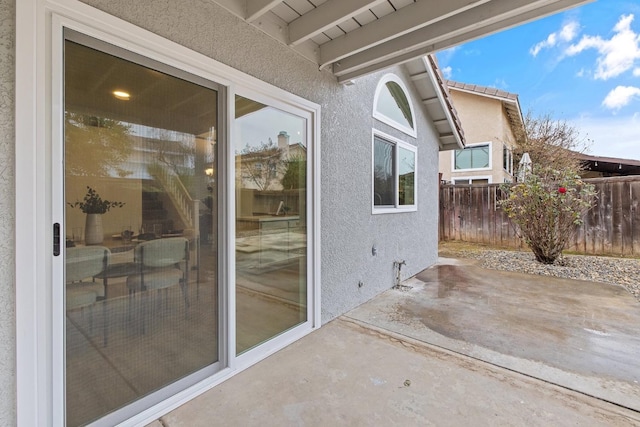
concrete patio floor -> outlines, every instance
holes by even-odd
[[[489,425],[530,426],[567,425],[640,426],[640,304],[620,286],[494,271],[443,259],[439,264],[406,281],[400,289],[391,289],[165,416],[155,426],[271,426],[380,425],[427,426]]]

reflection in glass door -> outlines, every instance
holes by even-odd
[[[148,67],[105,52],[119,53],[94,41],[89,43],[101,51],[67,39],[64,46],[65,58],[65,227],[66,238],[65,273],[66,422],[70,426],[84,425],[112,413],[114,422],[126,418],[126,405],[146,399],[141,406],[150,406],[160,400],[151,394],[183,378],[182,387],[210,375],[219,353],[218,331],[217,194],[216,131],[219,93],[214,86],[191,77],[186,80],[158,70],[166,67]]]
[[[240,354],[298,325],[307,321],[307,207],[306,196],[307,146],[306,119],[237,95],[235,101],[236,118],[234,143],[236,171],[236,353]]]

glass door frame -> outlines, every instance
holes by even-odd
[[[142,409],[124,422],[128,425],[147,423],[225,380],[241,370],[305,335],[320,326],[320,105],[277,88],[207,57],[75,0],[23,0],[17,5],[16,139],[16,225],[17,416],[20,424],[64,426],[64,384],[63,293],[50,290],[62,280],[64,269],[63,257],[52,256],[52,224],[62,224],[64,219],[62,176],[64,154],[61,149],[63,105],[62,60],[63,28],[68,28],[227,87],[224,122],[227,132],[219,132],[218,141],[231,141],[234,95],[238,93],[276,107],[308,115],[309,143],[310,148],[307,166],[308,235],[308,317],[305,323],[239,357],[235,358],[234,321],[234,273],[234,164],[231,150],[223,151],[219,160],[221,169],[226,167],[226,181],[219,195],[220,212],[219,221],[224,230],[220,247],[220,287],[223,306],[221,321],[226,323],[219,338],[226,351],[220,356],[222,370],[197,384],[177,392],[151,408]]]
[[[235,118],[235,99],[236,95],[258,102],[304,119],[308,146],[312,148],[308,151],[306,176],[310,178],[307,182],[306,200],[307,212],[306,216],[307,242],[306,252],[307,260],[307,269],[306,273],[307,287],[306,301],[307,307],[307,320],[285,332],[270,339],[238,355],[235,354],[236,343],[235,338],[235,309],[231,309],[233,318],[232,324],[233,334],[229,347],[235,369],[244,369],[267,357],[298,339],[300,335],[308,333],[309,325],[313,329],[320,327],[320,277],[319,218],[320,214],[319,207],[320,182],[319,177],[319,155],[319,145],[317,141],[319,133],[319,109],[315,112],[302,109],[298,106],[264,91],[256,91],[256,87],[249,87],[235,86],[233,91],[229,91],[230,103],[229,115]],[[235,199],[231,201],[230,230],[229,237],[233,246],[229,253],[230,258],[229,273],[233,275],[230,281],[233,303],[229,306],[235,308],[236,280],[235,238],[236,234],[235,223],[236,214],[235,209],[236,205]],[[229,172],[234,174],[227,178],[235,180],[235,153],[230,148],[227,162],[231,165]],[[228,143],[233,146],[234,122],[229,127],[231,138]],[[234,197],[236,195],[235,185],[231,184]]]
[[[66,205],[65,192],[65,161],[64,126],[66,105],[64,101],[64,46],[66,41],[71,41],[98,51],[136,64],[142,67],[156,70],[174,77],[217,91],[217,139],[215,155],[219,172],[227,167],[224,163],[227,145],[220,135],[224,137],[228,134],[225,118],[226,87],[215,82],[170,66],[147,57],[108,43],[63,25],[61,29],[61,46],[55,49],[57,43],[53,42],[55,59],[60,58],[59,68],[54,70],[53,88],[54,98],[60,99],[59,116],[51,121],[56,136],[52,140],[54,165],[51,172],[56,177],[54,189],[60,189],[53,195],[52,202],[54,212],[60,212],[60,232],[61,240],[67,233],[64,209]],[[131,414],[139,413],[184,389],[190,384],[209,378],[228,365],[228,357],[227,342],[220,338],[225,335],[229,325],[227,318],[228,307],[224,283],[220,277],[225,268],[224,262],[218,258],[216,267],[217,275],[217,306],[214,310],[218,313],[217,326],[217,361],[134,401],[121,408],[109,413],[91,425],[102,426],[109,426],[131,418]],[[53,272],[53,300],[54,348],[57,342],[65,343],[65,321],[64,292],[56,291],[64,289],[65,250],[61,247],[61,255],[54,260],[54,268],[63,270],[62,274]],[[66,369],[66,349],[63,344],[61,351],[53,352],[63,369],[56,371],[60,377],[53,381],[61,386],[59,407],[65,407]],[[224,220],[218,219],[215,229],[217,253],[224,253],[221,247],[225,227]],[[222,194],[227,184],[223,173],[216,180],[217,197]],[[223,218],[224,209],[221,203],[217,202],[217,218]],[[57,70],[62,75],[58,78],[56,74]],[[66,416],[64,409],[61,416]],[[62,168],[55,167],[62,164]]]

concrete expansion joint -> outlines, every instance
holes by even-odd
[[[395,344],[399,344],[406,348],[411,349],[415,351],[419,351],[423,349],[431,350],[429,344],[417,341],[415,344],[410,342],[411,339],[389,331],[380,328],[357,319],[346,316],[340,316],[339,320],[343,321],[369,335],[377,337],[386,340]]]
[[[541,378],[513,369],[462,353],[450,349],[439,345],[417,340],[408,336],[397,333],[354,318],[344,315],[337,318],[348,326],[357,329],[366,334],[383,339],[394,344],[400,344],[404,347],[420,353],[441,359],[453,357],[457,358],[460,366],[474,371],[478,371],[478,367],[473,365],[476,364],[486,367],[482,370],[486,371],[494,376],[501,375],[501,372],[509,372],[562,389],[581,395],[586,396],[617,407],[617,414],[625,417],[634,423],[640,423],[640,411],[620,403],[595,395]],[[630,411],[634,416],[622,412],[624,411]]]

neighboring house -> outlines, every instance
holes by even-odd
[[[0,426],[144,425],[391,287],[400,261],[405,278],[437,262],[437,166],[439,150],[463,149],[464,139],[433,58],[427,54],[579,4],[582,0],[507,2],[364,1],[186,0],[178,3],[154,0],[0,0],[3,15],[0,112],[2,173],[0,295]],[[302,147],[294,150],[304,164],[282,189],[259,190],[246,182],[247,169],[256,166],[257,158],[241,157],[245,147],[277,140],[283,131]],[[68,205],[82,198],[89,183],[103,199],[125,203],[104,213],[82,212]],[[182,215],[185,228],[148,233],[131,222],[164,215]],[[292,196],[280,212],[250,208],[279,190]],[[104,232],[101,216],[111,229],[134,227],[134,235]],[[493,150],[504,133],[492,132],[478,142],[491,141]],[[65,249],[64,237],[71,237],[76,247]],[[159,160],[164,166],[148,169]]]
[[[244,167],[236,167],[236,179],[241,181],[243,188],[257,190],[282,190],[286,184],[282,183],[291,162],[304,162],[306,158],[306,148],[301,142],[291,143],[289,134],[285,131],[280,131],[277,137],[277,144],[271,140],[266,143],[262,143],[258,145],[244,147],[236,156],[236,165],[244,165]]]
[[[576,155],[583,163],[584,168],[581,172],[581,176],[584,178],[588,178],[611,177],[617,176],[640,175],[640,160],[625,159],[596,156],[580,153]]]
[[[513,152],[518,136],[524,134],[523,118],[517,95],[498,89],[456,82],[449,80],[447,84],[453,105],[461,121],[466,141],[465,148],[447,152],[440,152],[439,169],[442,181],[454,184],[480,184],[514,182],[516,173],[513,158]]]

